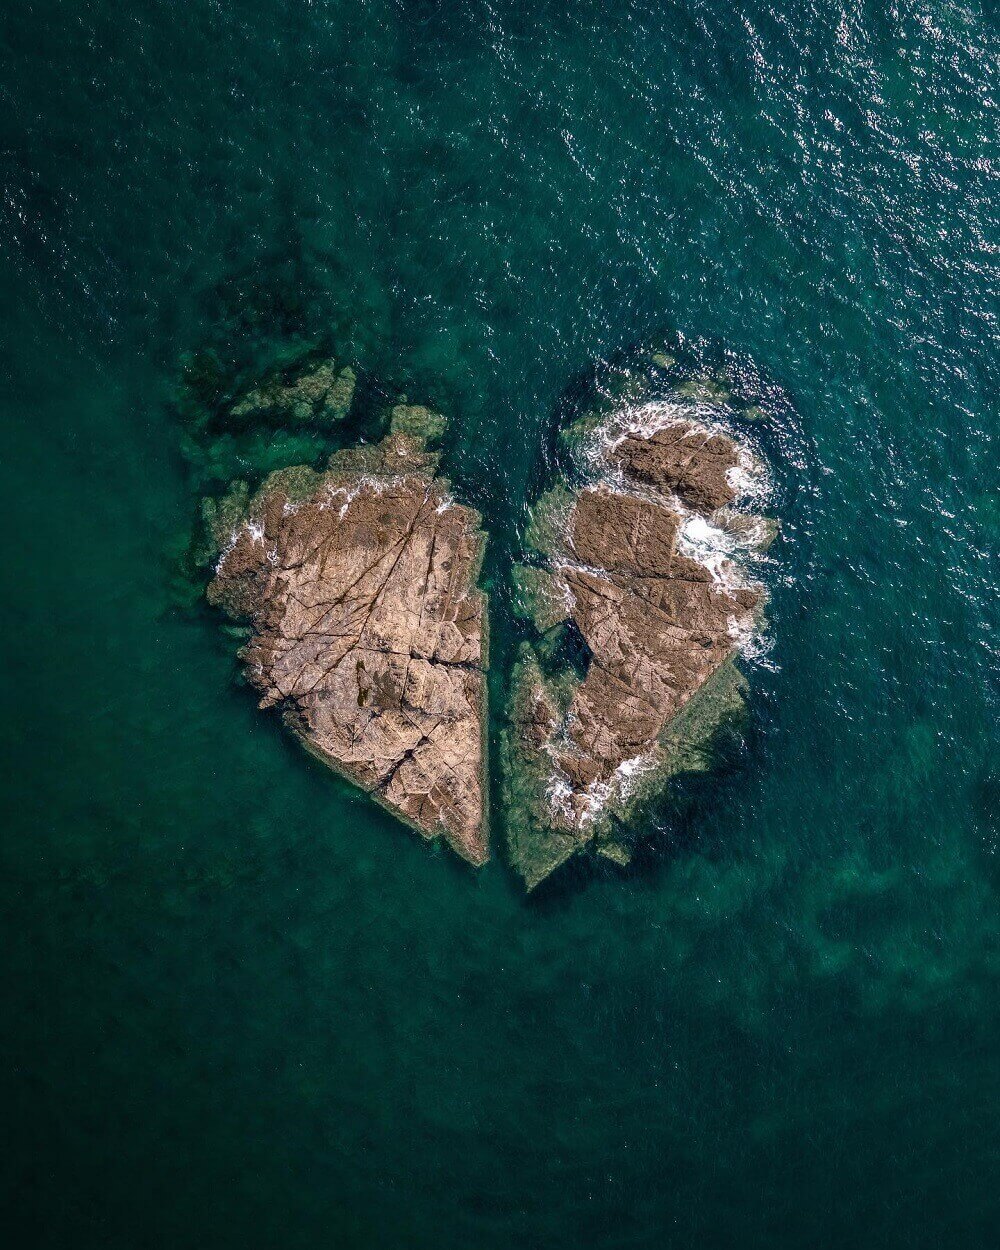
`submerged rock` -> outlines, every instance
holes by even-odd
[[[283,466],[302,463],[319,464],[343,441],[347,418],[356,416],[358,381],[354,367],[335,358],[325,345],[295,340],[286,344],[268,343],[255,355],[246,345],[206,347],[184,356],[180,376],[172,397],[173,406],[184,427],[182,449],[194,483],[202,489],[214,490],[238,477],[256,479]]]
[[[486,599],[477,584],[485,543],[478,513],[455,502],[423,440],[398,423],[383,443],[334,453],[325,472],[299,466],[272,473],[253,496],[239,483],[209,517],[222,549],[208,593],[209,601],[250,626],[251,636],[241,652],[249,679],[261,691],[261,707],[278,706],[285,722],[312,754],[346,777],[426,837],[442,836],[462,857],[477,865],[488,859],[485,768],[487,630]]]
[[[729,433],[706,420],[702,406],[678,401],[625,405],[596,422],[591,412],[566,432],[565,443],[575,449],[583,480],[573,489],[563,483],[540,498],[526,536],[540,561],[515,575],[522,610],[542,633],[534,644],[524,644],[514,676],[505,751],[510,857],[530,889],[577,851],[589,846],[621,864],[631,856],[631,836],[622,822],[636,804],[678,773],[707,768],[710,743],[720,725],[741,708],[745,681],[734,663],[741,642],[752,635],[764,595],[733,555],[765,547],[774,536],[774,523],[737,509],[763,472],[760,463]],[[576,659],[560,663],[575,647]]]
[[[414,405],[400,402],[390,409],[390,429],[392,433],[402,433],[431,442],[440,437],[446,426],[445,418],[440,414],[422,405]]]
[[[329,423],[343,419],[351,408],[356,382],[355,370],[350,366],[338,367],[333,359],[311,364],[288,375],[287,371],[276,369],[236,401],[231,408],[232,417],[257,419],[265,416],[280,421]]]

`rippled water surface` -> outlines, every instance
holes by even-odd
[[[4,558],[2,776],[4,1219],[14,1247],[663,1247],[990,1247],[1000,1221],[998,610],[998,202],[1000,37],[994,5],[945,3],[598,2],[23,0],[0,15],[0,404]],[[500,861],[474,876],[308,763],[236,682],[232,646],[207,615],[178,610],[171,559],[194,511],[194,486],[166,395],[180,353],[214,330],[219,282],[266,291],[281,308],[306,303],[361,365],[450,413],[449,472],[489,522],[501,637],[506,569],[555,406],[584,368],[659,334],[681,334],[752,363],[788,403],[761,435],[776,466],[783,530],[770,592],[770,651],[749,669],[754,694],[745,747],[657,809],[647,850],[630,872],[572,872],[527,902]]]

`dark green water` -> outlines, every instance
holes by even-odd
[[[0,16],[0,404],[4,558],[2,770],[2,1221],[11,1247],[434,1247],[989,1247],[1000,1223],[998,608],[999,30],[993,5],[736,2],[520,3],[22,0]],[[789,395],[793,411],[774,438],[786,528],[773,581],[769,662],[752,668],[753,710],[745,750],[658,819],[663,828],[634,872],[574,875],[529,902],[497,862],[477,876],[426,846],[304,759],[234,681],[233,655],[210,619],[174,610],[168,556],[195,503],[164,393],[179,353],[211,329],[205,289],[266,262],[313,292],[356,358],[448,408],[455,434],[448,467],[493,528],[499,581],[554,402],[580,368],[659,330],[682,331],[745,355]]]

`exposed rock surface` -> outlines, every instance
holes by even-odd
[[[274,472],[252,498],[238,488],[211,513],[223,548],[208,599],[250,625],[251,636],[241,653],[250,679],[261,692],[261,707],[276,706],[308,750],[364,789],[426,837],[443,836],[458,853],[476,865],[488,859],[485,771],[487,624],[485,598],[477,583],[485,542],[476,512],[453,501],[446,481],[436,475],[437,457],[426,452],[411,411],[405,412],[383,443],[336,453],[324,473],[301,467]]]
[[[627,433],[609,454],[612,462],[621,467],[627,478],[675,494],[684,504],[709,514],[734,500],[737,492],[730,478],[739,470],[739,457],[734,443],[725,434],[702,428],[692,422],[679,419],[650,433]]]
[[[619,821],[634,802],[677,772],[705,767],[705,747],[720,723],[739,706],[743,680],[733,664],[739,641],[751,634],[763,594],[726,555],[730,547],[764,545],[774,533],[762,520],[733,510],[754,468],[746,452],[721,430],[652,408],[588,433],[589,480],[573,492],[559,486],[540,501],[530,535],[545,567],[522,570],[520,584],[543,637],[537,645],[524,647],[515,677],[507,753],[508,795],[514,810],[509,839],[512,859],[530,887],[589,842],[612,859],[627,861],[631,851]],[[550,663],[551,653],[569,637],[582,641],[582,662],[576,667]]]
[[[209,347],[186,363],[181,403],[193,465],[210,490],[202,505],[205,538],[193,542],[188,556],[195,567],[215,566],[208,598],[241,623],[242,659],[264,707],[274,706],[308,750],[428,838],[440,836],[475,865],[488,859],[486,758],[487,616],[478,580],[485,542],[478,514],[454,501],[426,444],[442,434],[444,418],[400,394],[387,414],[373,411],[380,387],[363,385],[315,339],[271,345],[258,362]],[[745,682],[734,660],[756,636],[763,595],[747,557],[773,539],[777,524],[747,508],[756,473],[751,434],[734,419],[760,420],[767,392],[744,375],[699,363],[696,374],[669,352],[645,350],[645,358],[597,369],[583,409],[559,437],[560,477],[531,507],[524,562],[512,570],[519,606],[535,625],[514,666],[503,749],[507,845],[511,862],[531,888],[582,848],[626,864],[643,823],[630,819],[638,804],[676,774],[710,767],[718,727],[741,710]],[[390,434],[383,442],[329,454],[355,431],[389,415]]]

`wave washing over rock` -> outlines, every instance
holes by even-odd
[[[735,664],[741,650],[751,645],[760,623],[765,592],[748,567],[773,539],[777,524],[749,509],[767,491],[764,461],[729,419],[735,412],[719,381],[708,377],[663,386],[675,362],[661,355],[652,359],[652,379],[664,375],[650,398],[646,370],[624,375],[617,395],[605,396],[561,434],[574,470],[537,500],[525,539],[534,562],[516,569],[521,608],[534,622],[538,635],[522,645],[513,678],[505,752],[509,856],[530,889],[576,853],[588,847],[621,864],[631,858],[634,837],[625,822],[640,800],[661,788],[672,775],[709,767],[708,747],[717,730],[742,709],[745,680]]]

